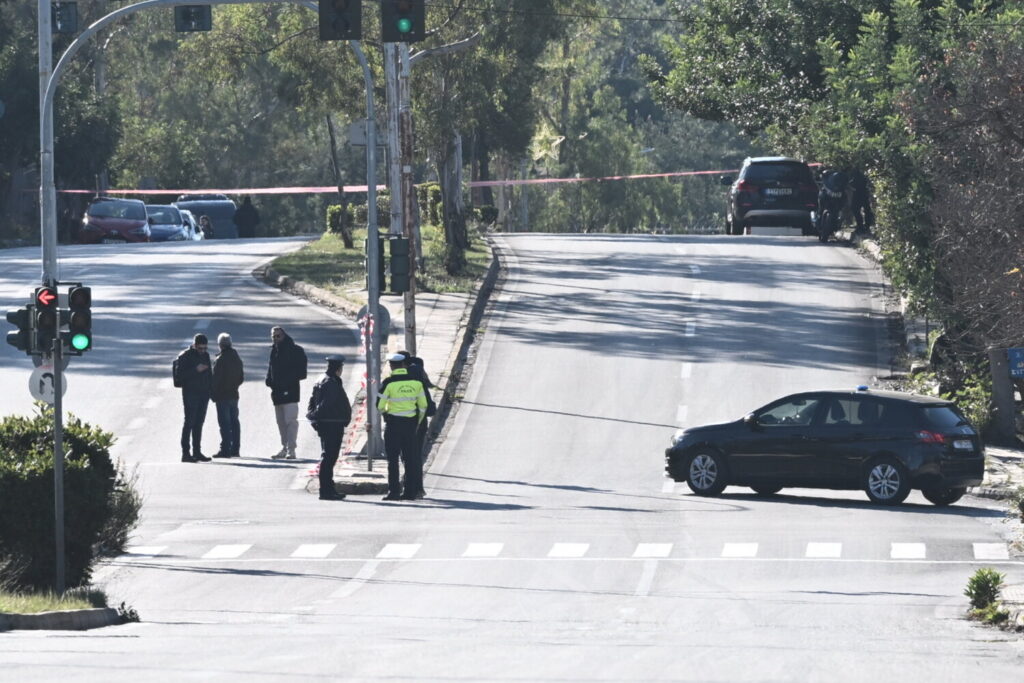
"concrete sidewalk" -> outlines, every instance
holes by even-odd
[[[461,379],[467,353],[487,301],[497,279],[500,264],[494,256],[487,272],[472,294],[450,294],[416,293],[416,355],[423,359],[428,376],[435,385],[432,395],[437,406],[437,414],[429,418],[424,469],[429,469],[434,442],[442,432],[452,408],[456,388]],[[342,454],[333,472],[337,491],[347,494],[383,494],[387,492],[387,464],[384,458],[375,458],[371,464],[366,455],[366,422],[365,389],[346,385],[353,400],[353,419],[343,441]],[[271,285],[339,312],[355,321],[360,308],[365,304],[365,292],[361,292],[362,302],[356,303],[317,287],[279,275],[268,266],[253,272],[254,276]],[[382,346],[382,354],[391,353],[405,348],[404,307],[401,296],[383,296],[380,301],[390,314],[392,323],[386,347]],[[306,473],[309,479],[305,490],[315,494],[320,491],[315,466]],[[382,379],[388,375],[387,363],[382,363]],[[365,365],[365,356],[359,355],[358,364]]]

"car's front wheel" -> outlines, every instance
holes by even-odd
[[[910,493],[910,481],[905,468],[895,459],[886,457],[875,460],[865,469],[864,487],[869,499],[876,503],[888,505],[896,505],[902,503]]]
[[[930,488],[922,490],[923,496],[930,502],[937,506],[947,506],[959,500],[966,492],[966,487],[959,487],[945,488],[942,487],[938,488]]]
[[[695,494],[705,496],[712,496],[720,494],[727,485],[727,474],[725,460],[721,455],[710,450],[701,450],[692,457],[687,472],[687,483],[689,487]]]

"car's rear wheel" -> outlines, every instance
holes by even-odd
[[[742,234],[742,223],[737,223],[735,217],[730,216],[727,220],[727,233],[734,236]]]
[[[692,457],[687,472],[687,483],[690,489],[698,495],[707,496],[719,495],[727,485],[727,470],[724,458],[720,455],[710,450],[700,450]]]
[[[765,496],[777,494],[783,487],[782,486],[764,485],[758,485],[750,487],[759,495]]]
[[[872,502],[887,505],[896,505],[902,503],[910,493],[910,480],[905,468],[893,458],[886,457],[875,460],[865,469],[864,484],[865,491]]]
[[[927,500],[937,506],[947,506],[959,500],[966,492],[966,487],[959,487],[945,488],[942,487],[938,488],[930,488],[922,490],[922,493]]]

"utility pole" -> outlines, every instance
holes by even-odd
[[[402,216],[403,199],[401,195],[399,134],[398,127],[398,54],[400,43],[385,43],[383,47],[386,85],[387,112],[388,185],[391,191],[390,202],[390,221],[389,234],[393,236],[401,236],[403,223]]]
[[[399,43],[401,61],[398,79],[399,102],[398,113],[400,144],[400,185],[403,204],[402,211],[402,231],[413,247],[410,251],[410,267],[409,289],[403,296],[405,319],[405,340],[407,351],[417,356],[416,345],[417,330],[415,301],[416,291],[416,274],[417,268],[422,259],[422,247],[419,229],[417,205],[413,180],[413,122],[411,106],[409,48],[408,43]]]

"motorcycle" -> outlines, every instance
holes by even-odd
[[[825,174],[822,185],[819,191],[818,202],[817,229],[820,242],[825,243],[838,231],[842,224],[842,212],[846,204],[846,197],[849,184],[849,175],[842,171],[836,171]]]

